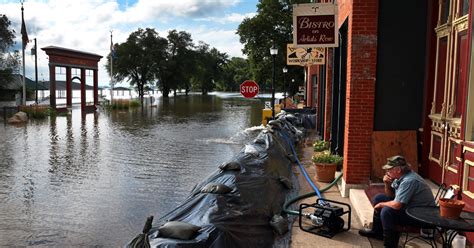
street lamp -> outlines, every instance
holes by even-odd
[[[275,60],[276,56],[278,53],[278,49],[273,46],[270,49],[270,53],[272,57],[272,67],[273,65],[272,74],[272,96],[271,100],[272,114],[272,119],[275,119],[275,98],[275,90],[274,86],[275,82]]]
[[[286,95],[287,97],[286,92],[286,74],[288,71],[287,67],[285,67],[287,66],[283,67],[283,92],[284,90],[283,96],[283,100],[284,108],[286,108]]]

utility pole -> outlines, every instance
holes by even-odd
[[[35,62],[35,103],[38,104],[38,75],[37,58],[37,40],[38,39],[34,38],[34,44]]]

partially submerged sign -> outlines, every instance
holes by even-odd
[[[317,47],[310,47],[306,48],[300,47],[296,47],[292,44],[287,44],[287,65],[298,65],[302,66],[311,65],[325,64],[325,48]]]
[[[293,5],[293,23],[294,31],[293,44],[297,47],[338,47],[338,42],[337,5],[330,3],[311,3],[309,4],[299,4]]]

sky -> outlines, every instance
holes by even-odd
[[[129,34],[141,28],[154,28],[161,37],[166,37],[170,29],[189,32],[195,44],[202,41],[233,57],[244,57],[241,51],[243,47],[236,32],[238,26],[245,17],[253,17],[256,13],[258,0],[92,0],[41,0],[31,1],[27,0],[23,2],[25,23],[30,41],[25,51],[26,76],[34,81],[34,58],[31,54],[31,50],[34,46],[33,38],[37,38],[38,50],[38,80],[49,80],[48,59],[41,47],[56,46],[97,54],[103,56],[99,63],[99,86],[109,85],[110,80],[105,68],[106,57],[110,49],[110,31],[113,35],[113,43],[121,43],[125,42]],[[13,49],[21,51],[21,1],[0,0],[0,14],[6,15],[11,22],[10,28],[14,30],[16,35],[16,43]],[[128,86],[128,82],[121,85]]]

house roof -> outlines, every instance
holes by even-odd
[[[56,90],[66,90],[66,81],[56,81]],[[71,84],[72,90],[80,90],[81,88],[81,84],[73,81]],[[46,81],[42,82],[46,88],[47,89],[49,90],[50,88],[50,83],[49,81]],[[86,84],[86,90],[93,90],[93,86],[89,85]]]
[[[120,87],[114,87],[114,90],[131,90],[131,89],[126,87],[122,87],[118,86]]]
[[[0,82],[1,86],[2,89],[7,90],[18,90],[22,88],[23,84],[22,79],[23,81],[23,76],[19,74],[13,74],[13,80],[8,82],[4,81]],[[32,80],[27,77],[25,77],[25,87],[29,89],[35,90],[36,89],[36,85],[35,81]],[[48,88],[46,88],[42,85],[40,81],[38,81],[38,85],[37,86],[38,90],[45,90]]]

